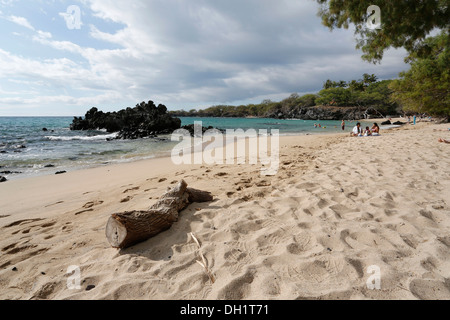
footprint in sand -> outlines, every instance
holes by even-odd
[[[427,210],[421,210],[420,209],[419,214],[422,216],[434,222],[436,222],[436,220],[432,212]]]
[[[27,224],[34,222],[41,221],[45,219],[41,219],[39,218],[37,219],[29,219],[19,220],[5,226],[2,228],[10,228],[16,226]]]
[[[240,273],[244,267],[251,263],[254,259],[256,254],[255,251],[249,249],[244,242],[230,241],[226,243],[227,247],[223,257],[226,262],[223,266],[233,275]]]
[[[132,191],[136,191],[140,189],[140,187],[133,187],[135,188],[131,188],[124,190],[126,191],[123,191],[124,194]]]
[[[103,201],[90,201],[92,202],[87,202],[84,206],[83,204],[83,208],[87,209],[94,208],[92,207],[96,206],[100,205],[104,203]]]
[[[18,244],[17,243],[13,243],[13,244],[7,246],[2,249],[2,252],[5,252],[10,250],[11,249],[16,248],[14,247]]]
[[[84,204],[81,210],[76,212],[75,215],[79,215],[87,212],[91,212],[95,210],[93,208],[96,206],[103,204],[104,202],[100,200],[94,200],[96,201],[91,201]]]
[[[95,211],[92,209],[85,209],[87,210],[82,210],[75,213],[75,216],[85,213]]]
[[[128,197],[124,198],[119,202],[121,203],[125,203],[130,201],[134,198],[131,196],[126,196]]]
[[[12,244],[2,249],[5,256],[10,256],[7,261],[0,266],[2,268],[21,262],[23,262],[28,259],[32,258],[40,254],[47,252],[50,248],[38,248],[38,245],[28,244],[28,240],[20,244],[16,243]]]
[[[335,214],[337,218],[341,219],[344,215],[349,213],[352,212],[358,212],[361,210],[359,209],[352,209],[340,204],[336,204],[329,207]]]
[[[439,299],[446,300],[450,299],[450,282],[448,281],[443,282],[435,280],[414,279],[410,284],[409,288],[412,294],[416,297],[423,300],[435,300]]]
[[[214,175],[218,177],[223,177],[228,175],[229,174],[222,172],[220,172],[216,174]]]
[[[242,178],[240,181],[235,183],[235,184],[237,187],[237,191],[241,191],[241,190],[249,188],[253,186],[252,179],[250,178]]]
[[[251,286],[255,278],[256,271],[252,270],[248,270],[244,275],[233,280],[223,288],[219,291],[218,298],[220,300],[240,300],[245,299],[249,292],[250,292]]]
[[[73,227],[70,225],[73,223],[69,222],[60,229],[65,232],[69,232],[73,230]]]
[[[266,180],[262,180],[257,182],[254,184],[258,187],[267,187],[271,186],[271,182]]]
[[[438,259],[435,258],[430,256],[431,257],[429,257],[425,259],[420,262],[422,267],[426,270],[432,272],[439,266],[439,262]]]
[[[294,242],[293,242],[286,247],[287,251],[292,254],[297,255],[301,255],[307,253],[308,253],[315,248],[316,248],[320,251],[324,248],[318,244],[314,236],[308,232],[304,232],[294,236]]]
[[[39,227],[45,228],[53,226],[57,223],[53,221],[53,222],[46,223],[38,226],[41,226]]]
[[[58,202],[57,202],[53,204],[45,206],[45,208],[46,208],[60,204],[64,203],[64,201],[60,201]]]
[[[410,247],[414,249],[416,249],[420,242],[411,234],[407,234],[405,235],[400,235],[400,236],[405,243]]]
[[[250,221],[245,221],[240,223],[235,227],[232,229],[242,235],[246,235],[260,230],[265,228],[265,220],[248,220]]]
[[[307,182],[306,183],[302,183],[295,186],[295,188],[305,190],[309,192],[311,192],[319,187],[319,184]]]
[[[180,265],[170,262],[169,263],[167,267],[162,275],[164,277],[167,279],[175,279],[178,277],[182,277],[189,268],[196,269],[197,269],[198,264],[196,263],[197,259],[194,255],[192,256],[188,256],[184,261],[180,263]],[[156,253],[157,259],[162,260],[166,259],[167,258],[167,254],[163,255],[164,257],[161,256],[161,252],[157,252],[159,253]],[[134,272],[132,267],[128,268],[128,272]],[[136,267],[136,270],[138,270],[138,267]]]
[[[43,300],[50,299],[52,294],[55,292],[60,292],[64,290],[64,284],[61,280],[56,282],[52,282],[46,283],[43,285],[37,290],[36,291],[31,298],[32,299],[39,299]]]
[[[230,198],[236,193],[234,192],[230,192],[232,191],[226,193],[226,194],[228,198]]]
[[[53,221],[50,222],[38,225],[32,225],[24,229],[21,229],[13,233],[14,234],[16,234],[20,232],[23,234],[29,234],[33,228],[46,228],[54,226],[57,223]]]
[[[442,237],[437,237],[437,240],[449,248],[450,248],[450,236],[440,236]]]
[[[262,292],[266,295],[274,297],[280,295],[282,291],[278,280],[276,274],[275,274],[268,276],[262,280],[261,286]]]
[[[38,246],[36,245],[26,245],[19,247],[15,247],[15,243],[14,245],[9,246],[3,249],[2,251],[6,251],[5,254],[8,255],[12,255],[21,252],[31,249],[35,248]],[[9,251],[7,251],[4,249],[11,247]]]
[[[205,300],[210,294],[212,290],[211,286],[209,286],[210,280],[206,273],[201,274],[196,274],[181,281],[178,287],[178,291],[183,295],[176,299],[187,300]]]
[[[265,195],[269,193],[269,192],[267,189],[264,193],[264,191],[259,191],[255,192],[251,195],[253,199],[254,198],[264,198],[267,196]]]
[[[285,243],[287,243],[292,240],[292,235],[288,234],[284,229],[279,228],[279,229],[269,234],[263,235],[256,239],[258,246],[271,245],[277,245]]]

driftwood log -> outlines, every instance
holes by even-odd
[[[106,236],[112,247],[122,249],[126,248],[138,243],[146,240],[170,228],[174,222],[178,221],[179,212],[186,208],[190,204],[195,202],[199,203],[212,201],[213,198],[210,192],[202,191],[187,187],[187,183],[182,180],[177,186],[167,192],[151,207],[146,211],[135,211],[112,214],[107,223],[106,230]]]

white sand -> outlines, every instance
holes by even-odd
[[[448,132],[439,131],[448,126],[421,124],[383,132],[381,137],[351,138],[346,135],[283,137],[281,141],[281,169],[275,177],[260,176],[260,167],[250,165],[174,166],[169,159],[157,159],[73,172],[62,175],[15,180],[0,184],[0,299],[288,299],[450,299],[450,146],[437,141],[439,137],[450,138]],[[104,234],[107,220],[112,213],[147,209],[168,188],[183,178],[193,188],[212,191],[216,201],[204,204],[193,204],[181,213],[179,221],[169,230],[147,241],[122,251],[111,248]],[[68,266],[80,266],[81,289],[68,290]],[[368,290],[369,266],[376,266],[380,269],[381,289]],[[199,250],[191,235],[191,231],[201,243],[201,250],[215,279],[214,284],[196,260],[200,260]]]

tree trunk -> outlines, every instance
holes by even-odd
[[[146,211],[135,211],[113,214],[109,219],[106,226],[106,236],[112,247],[123,249],[148,239],[170,228],[178,219],[179,212],[186,208],[190,203],[199,202],[208,202],[214,200],[209,192],[188,188],[186,182],[182,180],[176,187],[168,191],[152,206]]]

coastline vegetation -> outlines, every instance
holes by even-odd
[[[329,79],[325,82],[321,91],[316,94],[306,94],[301,96],[296,93],[292,94],[287,98],[281,101],[276,102],[269,100],[265,100],[258,104],[241,105],[237,106],[225,105],[219,105],[197,110],[193,109],[188,111],[182,110],[168,112],[173,116],[184,117],[255,117],[278,118],[289,118],[293,115],[299,114],[301,108],[322,107],[351,108],[358,108],[361,112],[370,111],[376,115],[401,114],[398,104],[391,99],[392,89],[389,87],[393,80],[385,80],[379,81],[375,75],[364,74],[362,79],[349,81],[333,81]]]

